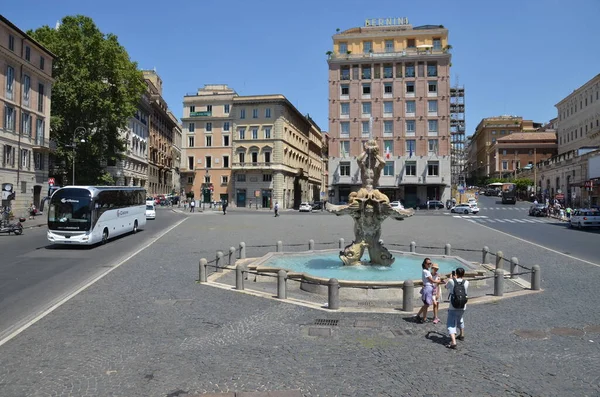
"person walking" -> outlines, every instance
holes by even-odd
[[[193,198],[190,202],[190,212],[193,213],[195,212],[195,201]]]
[[[222,204],[223,214],[226,215],[227,213],[227,208],[228,204],[227,200],[224,200]]]
[[[451,341],[446,347],[452,349],[456,349],[457,345],[457,339],[463,341],[464,339],[464,330],[465,326],[463,317],[465,312],[468,299],[468,294],[467,294],[469,282],[463,279],[465,271],[461,266],[452,272],[452,277],[446,284],[446,288],[450,293],[450,300],[448,312],[447,325],[448,331]],[[457,327],[459,331],[459,333],[457,337]]]
[[[273,216],[278,217],[279,215],[279,205],[277,201],[274,206],[274,211],[275,215]]]

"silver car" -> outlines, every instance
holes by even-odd
[[[474,212],[472,207],[468,204],[459,204],[451,209],[451,213],[455,213],[472,214]]]

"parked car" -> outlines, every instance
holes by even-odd
[[[392,208],[404,209],[404,208],[403,204],[399,201],[393,201],[389,203]]]
[[[531,216],[542,217],[546,216],[547,214],[546,208],[544,204],[535,204],[530,207],[529,211],[529,215]]]
[[[444,208],[444,204],[440,201],[438,200],[428,200],[423,208],[426,209],[442,209]]]
[[[466,204],[460,204],[452,208],[451,211],[453,213],[472,214],[473,213],[473,209],[469,204],[465,203]]]
[[[315,202],[310,204],[312,208],[312,210],[319,210],[323,209],[323,203],[321,202]]]
[[[569,223],[569,227],[576,227],[580,229],[587,227],[600,227],[600,211],[593,209],[577,209],[571,216]]]
[[[146,219],[155,219],[156,217],[156,215],[155,206],[150,204],[149,206],[147,203],[145,213]]]
[[[312,212],[313,208],[310,203],[306,202],[304,202],[300,204],[299,208],[299,212]]]

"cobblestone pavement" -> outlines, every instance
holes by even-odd
[[[467,336],[455,351],[443,347],[447,341],[443,325],[416,324],[399,314],[358,314],[326,312],[196,284],[199,257],[213,258],[216,249],[237,246],[239,240],[251,245],[277,241],[304,242],[311,238],[320,241],[336,241],[340,236],[350,240],[351,218],[324,216],[275,217],[241,213],[234,216],[194,216],[131,260],[0,348],[0,396],[191,396],[207,393],[289,391],[289,395],[320,396],[490,396],[507,395],[530,396],[597,396],[600,392],[598,380],[600,365],[600,296],[593,281],[600,276],[600,268],[548,252],[487,229],[478,228],[443,217],[427,216],[385,223],[383,235],[387,243],[407,243],[412,239],[423,245],[442,247],[447,241],[454,247],[488,247],[519,258],[521,264],[541,264],[543,292],[469,307],[466,314]],[[337,320],[337,324],[317,325],[316,320]],[[249,249],[248,255],[257,255],[265,249]],[[477,261],[478,254],[464,256]]]

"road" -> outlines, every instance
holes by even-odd
[[[0,235],[0,250],[2,257],[0,264],[0,340],[62,298],[107,270],[184,217],[166,209],[159,209],[156,220],[148,222],[146,228],[135,235],[126,235],[110,241],[107,245],[94,247],[78,246],[60,246],[52,245],[47,241],[45,227],[28,229],[23,236]]]

